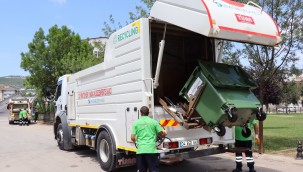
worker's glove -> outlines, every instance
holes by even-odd
[[[260,139],[258,135],[259,134],[255,134],[255,140],[258,145],[260,144]]]

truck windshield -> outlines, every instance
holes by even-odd
[[[59,83],[59,85],[57,85],[56,89],[55,98],[56,102],[61,95],[62,83],[63,82]]]

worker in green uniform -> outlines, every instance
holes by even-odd
[[[254,162],[252,148],[252,135],[251,131],[254,130],[255,134],[255,139],[257,144],[260,144],[260,140],[258,136],[259,132],[258,131],[258,127],[257,122],[258,121],[254,120],[253,121],[247,124],[247,127],[237,126],[235,126],[235,147],[238,148],[239,148],[238,151],[237,150],[235,154],[236,156],[236,169],[233,170],[233,172],[238,172],[242,171],[242,150],[239,150],[239,149],[244,149],[245,151],[247,165],[249,168],[249,172],[256,172],[256,170],[254,168]],[[245,134],[249,137],[244,137],[243,134]],[[244,127],[244,131],[243,129]]]
[[[158,133],[161,137],[165,137],[166,133],[166,132],[160,125],[157,121],[153,119],[148,116],[149,112],[149,111],[148,107],[144,106],[140,108],[141,117],[136,121],[135,121],[132,127],[132,131],[131,138],[132,141],[137,144],[137,153],[136,151],[137,157],[136,159],[137,163],[137,172],[147,172],[147,169],[149,169],[149,172],[159,172],[159,154],[157,153],[156,144],[156,140]]]
[[[30,126],[29,125],[29,119],[28,119],[30,112],[29,110],[25,110],[25,113],[23,113],[23,117],[24,125]]]
[[[25,121],[27,118],[27,112],[25,108],[21,110],[19,114],[19,124],[20,126],[25,125]]]

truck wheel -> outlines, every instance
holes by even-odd
[[[10,125],[14,123],[14,121],[9,121],[9,123]]]
[[[62,123],[60,123],[57,128],[56,138],[58,145],[61,150],[64,150],[64,136],[63,132]]]
[[[115,159],[116,159],[115,155],[113,155],[114,152],[112,151],[116,148],[113,148],[113,142],[111,138],[108,133],[109,132],[103,131],[102,130],[97,140],[97,152],[98,160],[100,164],[102,169],[105,171],[111,171],[115,170],[116,166],[115,165]]]

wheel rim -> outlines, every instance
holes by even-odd
[[[62,144],[63,142],[63,130],[61,129],[59,129],[57,133],[57,140],[59,144]]]
[[[102,139],[100,143],[99,151],[100,153],[100,157],[103,162],[107,162],[109,158],[109,151],[110,153],[109,149],[109,145],[108,142],[104,139]]]

